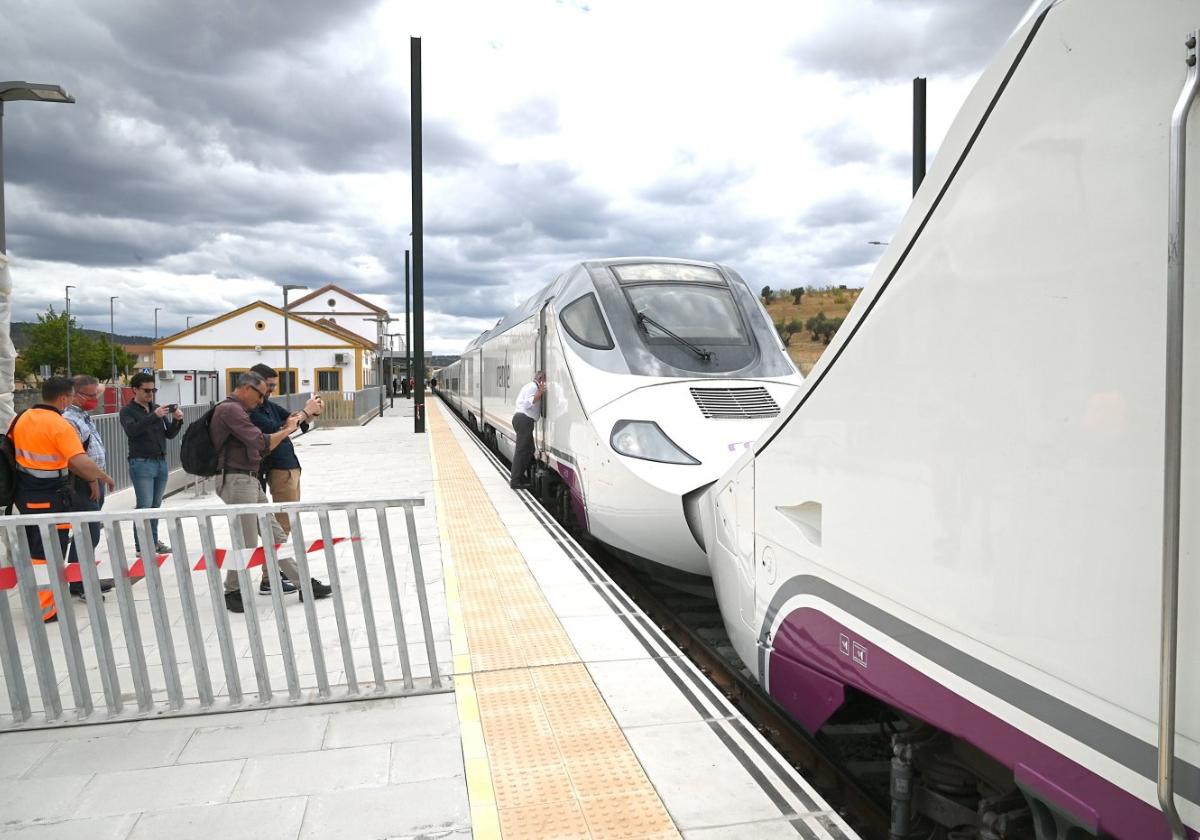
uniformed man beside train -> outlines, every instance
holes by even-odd
[[[70,478],[72,473],[86,482],[97,481],[111,490],[116,486],[113,479],[85,453],[82,442],[74,427],[62,415],[73,400],[74,384],[66,377],[50,377],[41,385],[42,402],[18,416],[8,430],[13,442],[17,471],[14,504],[20,514],[60,513],[83,508],[77,502]],[[26,531],[31,557],[36,565],[47,560],[39,529],[28,525]],[[39,594],[43,622],[57,621],[57,609],[52,592],[43,589]],[[70,525],[61,524],[53,526],[64,558],[68,556],[67,548],[70,538]]]

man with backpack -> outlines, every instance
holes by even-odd
[[[239,375],[234,392],[212,410],[207,424],[212,448],[216,455],[217,494],[224,502],[231,505],[268,503],[267,496],[258,480],[263,459],[298,427],[302,414],[290,414],[280,430],[268,435],[254,425],[249,414],[270,396],[264,378],[251,370]],[[233,612],[244,612],[243,597],[236,572],[231,569],[226,573],[225,596],[227,609]],[[256,516],[245,515],[238,518],[245,550],[252,549],[258,541],[259,533]],[[300,578],[295,562],[289,558],[279,558],[279,567],[282,574],[295,585]],[[286,540],[283,531],[274,517],[268,517],[272,533],[262,537],[280,545]],[[333,590],[314,578],[311,582],[315,597],[325,597]],[[184,448],[189,449],[189,441],[185,437]]]
[[[43,382],[41,392],[43,401],[14,418],[6,434],[5,447],[10,447],[15,471],[12,502],[20,515],[68,512],[77,507],[70,484],[70,476],[74,474],[85,481],[97,481],[111,490],[116,486],[114,480],[86,454],[76,430],[61,414],[73,400],[74,386],[66,377],[50,377]],[[46,564],[46,552],[38,527],[25,526],[31,558],[35,564]],[[52,592],[43,589],[39,594],[43,622],[56,621],[58,616]],[[70,525],[57,523],[53,528],[65,558],[70,535]]]

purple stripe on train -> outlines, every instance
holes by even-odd
[[[1106,832],[1120,839],[1169,838],[1170,833],[1162,812],[963,697],[815,609],[806,607],[789,612],[776,632],[768,666],[768,683],[771,696],[811,732],[817,730],[841,704],[845,686],[852,686],[967,741],[1013,770],[1018,782],[1093,830]],[[1188,828],[1188,838],[1198,840],[1197,830]]]
[[[572,508],[579,524],[586,532],[588,528],[588,521],[579,478],[573,467],[556,458],[555,459],[555,468],[570,491]]]

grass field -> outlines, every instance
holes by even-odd
[[[842,318],[847,314],[862,290],[851,288],[813,291],[804,293],[799,306],[795,305],[790,294],[778,292],[767,308],[773,322],[783,324],[797,317],[803,323],[822,311],[828,319]],[[794,334],[788,347],[789,355],[806,376],[828,346],[819,340],[813,341],[810,331],[804,330]]]

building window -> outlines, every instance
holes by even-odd
[[[255,322],[255,330],[262,331],[266,329],[266,325],[265,321],[260,320]]]
[[[324,392],[338,392],[342,391],[341,380],[342,371],[338,368],[325,368],[316,370],[317,380],[317,391]]]
[[[279,376],[279,380],[276,391],[277,394],[292,394],[296,393],[297,369],[287,369],[279,368],[277,371]]]
[[[236,391],[238,377],[242,374],[248,371],[248,369],[234,369],[226,369],[227,377],[227,394],[232,394],[235,389]]]
[[[334,298],[331,298],[327,299],[327,305],[330,307],[335,307],[336,305],[336,301]]]
[[[207,386],[208,380],[207,376],[198,376],[199,382],[199,389],[198,394],[203,397],[207,395]]]

